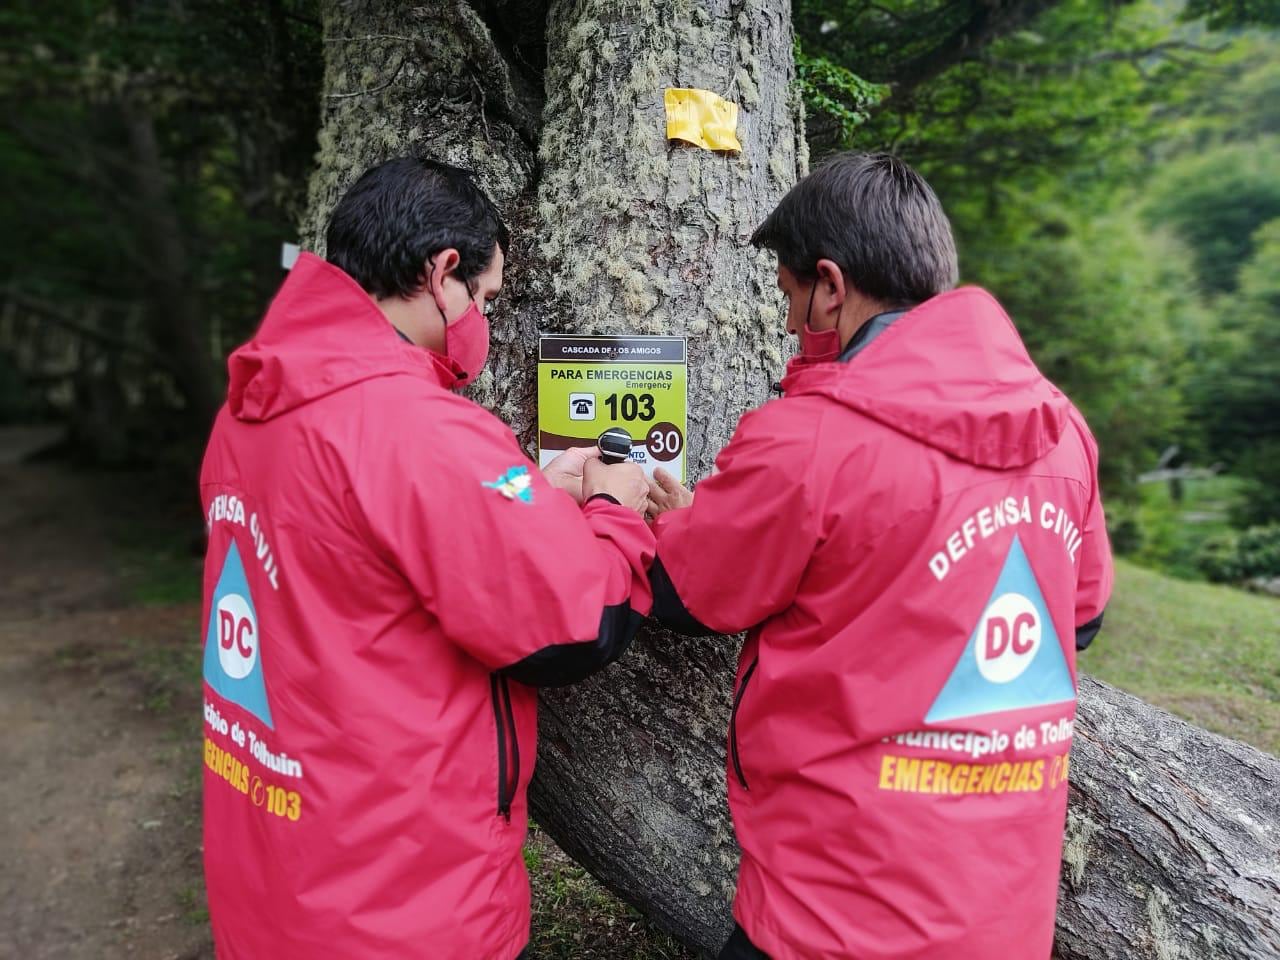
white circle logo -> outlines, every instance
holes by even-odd
[[[233,679],[242,679],[252,671],[256,663],[258,648],[258,631],[256,619],[251,608],[244,598],[237,594],[227,594],[218,601],[216,616],[218,621],[219,659],[224,672]]]
[[[1041,622],[1036,608],[1028,598],[1020,594],[1011,592],[1002,595],[990,604],[979,623],[975,647],[975,655],[979,671],[985,679],[993,683],[1007,683],[1017,678],[1029,667],[1039,649],[1041,638]]]

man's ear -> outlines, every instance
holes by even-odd
[[[827,297],[828,302],[831,308],[838,311],[842,308],[848,293],[842,270],[834,261],[827,259],[819,259],[815,268],[818,278],[818,283]]]
[[[439,251],[425,264],[429,289],[437,303],[443,311],[443,283],[445,279],[456,271],[460,263],[460,255],[456,248],[449,247]]]

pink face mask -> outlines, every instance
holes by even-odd
[[[445,353],[465,372],[460,381],[461,386],[473,383],[486,363],[490,344],[488,319],[473,300],[461,316],[445,328]]]
[[[813,330],[809,324],[817,282],[815,281],[810,296],[804,324],[799,335],[800,351],[788,364],[789,368],[801,365],[835,361],[838,357],[841,349],[840,336],[837,328],[819,331]]]
[[[838,358],[840,351],[840,336],[837,328],[820,331],[814,331],[806,322],[799,336],[801,349],[799,356],[803,362],[808,363],[830,362]]]
[[[788,360],[786,367],[787,374],[791,375],[808,366],[814,364],[834,361],[838,358],[840,351],[839,331],[834,328],[824,331],[814,331],[806,323],[800,335],[800,350]]]

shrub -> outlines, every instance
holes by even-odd
[[[1237,535],[1228,535],[1211,539],[1203,545],[1197,558],[1198,565],[1208,578],[1218,582],[1239,583],[1258,577],[1280,577],[1280,523],[1253,527]]]

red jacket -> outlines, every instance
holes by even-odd
[[[529,939],[529,890],[521,853],[526,824],[526,791],[535,758],[536,694],[513,677],[541,683],[574,679],[616,655],[649,603],[646,573],[653,537],[636,513],[600,500],[579,510],[570,497],[549,487],[499,420],[448,389],[457,374],[444,359],[402,342],[369,297],[344,272],[312,256],[299,259],[253,340],[231,356],[229,401],[217,419],[202,468],[201,489],[210,529],[204,584],[205,649],[204,848],[211,921],[221,960],[303,960],[307,958],[511,960]]]
[[[1051,948],[1067,793],[1068,754],[1075,704],[1077,626],[1093,630],[1111,591],[1112,569],[1096,478],[1096,446],[1077,410],[1038,372],[1001,307],[982,290],[967,287],[939,296],[902,316],[850,361],[796,367],[783,382],[785,397],[746,415],[717,462],[720,472],[699,483],[692,507],[660,517],[655,581],[679,598],[655,597],[655,612],[676,617],[671,605],[723,634],[751,628],[740,663],[729,742],[729,799],[742,855],[734,914],[754,944],[776,960],[1047,960]]]

